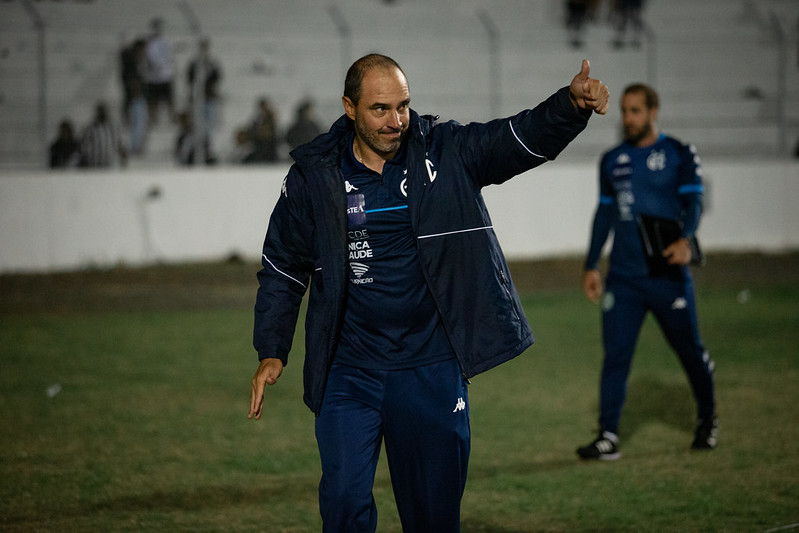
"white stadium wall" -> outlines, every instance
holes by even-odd
[[[278,195],[287,165],[252,168],[233,167],[150,170],[129,169],[91,172],[7,172],[0,176],[0,273],[39,272],[183,262],[220,260],[235,254],[246,260],[257,260],[268,219]],[[590,224],[597,197],[596,165],[553,162],[502,185],[485,188],[484,196],[502,247],[509,259],[527,259],[584,254]],[[706,251],[747,251],[780,252],[799,248],[799,163],[785,160],[746,163],[705,161],[706,211],[698,233]]]

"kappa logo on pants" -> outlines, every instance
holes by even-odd
[[[453,413],[456,412],[465,410],[466,406],[466,404],[463,399],[462,397],[459,397],[454,410],[453,409]]]
[[[605,292],[602,297],[601,304],[601,308],[603,312],[606,312],[612,310],[615,304],[615,298],[614,293],[610,292]]]
[[[674,310],[682,310],[687,308],[687,300],[683,297],[677,297],[672,304],[671,309]]]

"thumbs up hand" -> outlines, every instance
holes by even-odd
[[[580,73],[575,76],[570,85],[570,98],[574,106],[579,109],[588,109],[602,115],[606,114],[609,103],[609,92],[607,86],[599,80],[594,79],[589,77],[590,69],[590,63],[587,59],[583,59]]]

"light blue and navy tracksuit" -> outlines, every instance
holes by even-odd
[[[265,238],[255,313],[254,344],[260,358],[275,357],[287,362],[302,297],[309,291],[305,328],[304,400],[317,416],[316,431],[322,466],[320,505],[325,531],[373,531],[377,519],[371,491],[380,444],[384,441],[397,503],[404,531],[458,531],[461,494],[465,486],[470,440],[467,379],[520,354],[534,342],[480,192],[483,186],[497,184],[556,157],[585,126],[590,114],[574,110],[565,87],[534,109],[483,124],[436,123],[434,117],[421,117],[412,111],[407,136],[395,160],[386,162],[381,176],[358,164],[352,156],[353,123],[341,116],[329,132],[292,152],[295,162],[285,180]]]
[[[697,229],[702,211],[703,187],[700,162],[693,147],[686,145],[662,133],[655,144],[644,148],[624,143],[605,153],[600,162],[600,198],[593,225],[590,245],[585,264],[585,269],[596,269],[605,240],[612,230],[613,240],[605,289],[602,299],[602,330],[605,355],[600,383],[600,430],[617,433],[632,360],[640,329],[647,312],[652,312],[670,345],[677,354],[687,375],[698,406],[698,418],[705,421],[715,415],[713,364],[700,339],[692,277],[688,266],[675,267],[670,275],[652,276],[649,272],[636,218],[640,214],[681,221],[683,237],[691,237]]]

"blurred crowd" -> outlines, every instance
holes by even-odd
[[[49,164],[52,168],[125,166],[130,158],[144,157],[148,150],[168,148],[176,165],[215,164],[219,162],[242,164],[268,163],[278,161],[284,153],[314,138],[321,130],[314,118],[314,102],[308,98],[297,105],[293,122],[283,131],[278,127],[275,110],[267,96],[256,97],[254,113],[247,122],[236,128],[231,147],[220,149],[215,136],[218,132],[220,111],[220,87],[223,77],[221,65],[211,54],[211,40],[206,37],[199,40],[196,55],[190,60],[185,73],[187,96],[184,106],[177,105],[175,91],[177,71],[172,44],[165,36],[163,19],[155,18],[150,23],[149,32],[124,42],[119,53],[119,67],[122,96],[121,121],[116,125],[106,102],[96,102],[92,120],[78,131],[73,119],[65,118],[60,122],[55,139],[50,143]],[[172,147],[152,146],[151,134],[156,127],[169,129],[172,133]]]
[[[610,26],[613,30],[614,37],[611,43],[614,48],[621,49],[627,46],[639,48],[646,28],[642,14],[645,0],[606,0],[605,13],[602,12],[603,6],[601,0],[565,0],[565,26],[568,33],[570,45],[575,48],[583,47],[587,25],[604,23]]]

